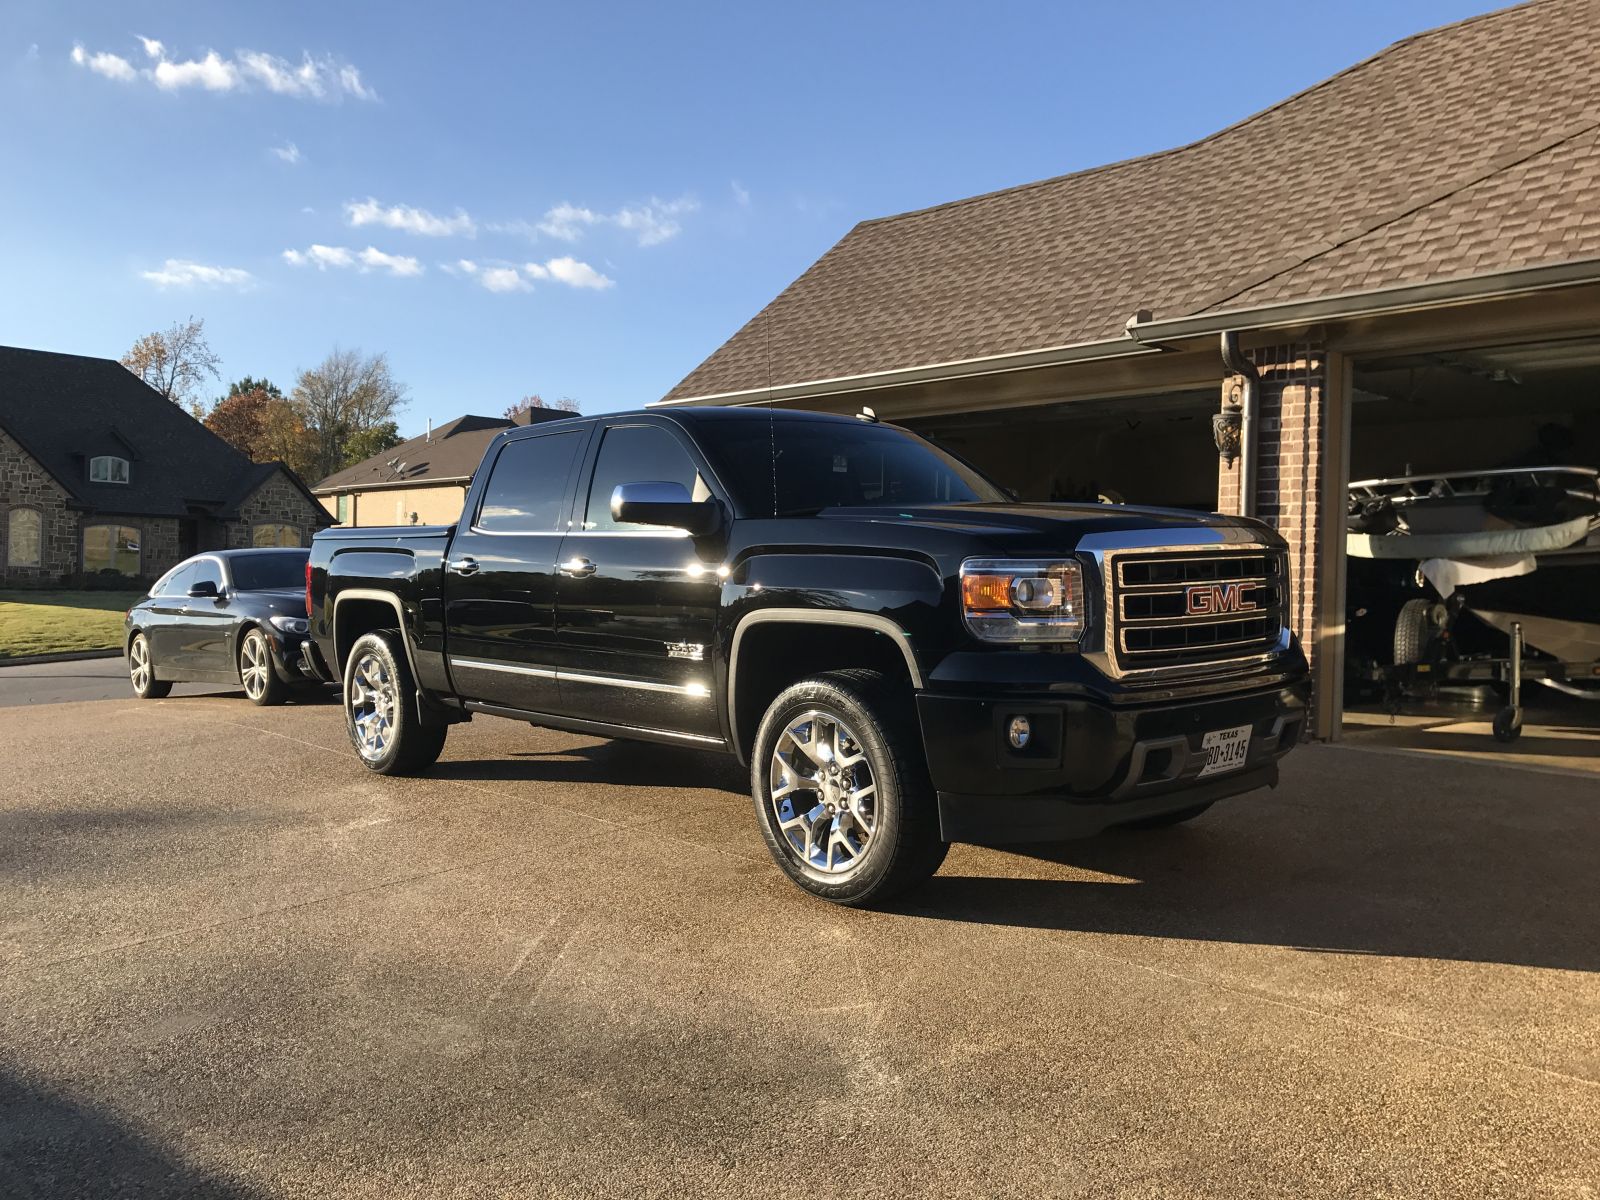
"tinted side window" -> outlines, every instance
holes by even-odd
[[[193,573],[188,579],[184,587],[184,592],[199,583],[208,581],[212,583],[220,590],[223,584],[222,574],[219,566],[215,561],[208,559],[198,562],[192,569]]]
[[[575,431],[511,441],[504,446],[493,465],[476,524],[478,528],[500,532],[554,532],[565,502],[570,471],[583,439]]]
[[[169,596],[185,596],[194,579],[197,563],[188,563],[172,571],[158,587],[155,594]]]
[[[583,528],[587,530],[654,529],[659,527],[617,522],[611,517],[610,502],[614,488],[623,484],[646,482],[676,482],[681,484],[695,501],[707,499],[711,494],[688,453],[672,435],[659,426],[616,426],[605,430],[588,496]]]

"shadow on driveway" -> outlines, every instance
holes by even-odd
[[[0,1195],[10,1200],[73,1200],[117,1196],[181,1196],[198,1200],[249,1200],[260,1193],[186,1163],[108,1111],[48,1088],[30,1084],[0,1065]]]

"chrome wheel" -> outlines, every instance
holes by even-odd
[[[271,665],[264,637],[259,632],[251,632],[245,639],[241,653],[240,678],[248,697],[252,700],[259,700],[267,690]]]
[[[395,733],[398,704],[398,692],[393,678],[380,657],[376,653],[366,652],[358,659],[351,674],[347,703],[354,729],[357,749],[364,759],[375,761],[384,755]]]
[[[868,850],[877,822],[876,783],[860,742],[838,717],[821,710],[808,710],[787,722],[774,747],[769,767],[769,794],[780,834],[793,854],[809,868],[833,875],[845,875],[858,866]]]
[[[142,635],[134,639],[129,652],[129,665],[131,682],[136,694],[146,692],[152,677],[152,671],[146,639]]]

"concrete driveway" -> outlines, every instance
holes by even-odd
[[[131,698],[131,689],[126,658],[120,656],[49,663],[35,663],[0,667],[0,708],[81,701]],[[220,693],[230,689],[204,684],[174,684],[174,696],[182,696]]]
[[[1600,1189],[1600,889],[1596,869],[1600,811],[1593,781],[1315,746],[1296,752],[1279,791],[1231,800],[1191,827],[1016,852],[958,847],[932,884],[892,912],[845,912],[806,898],[778,875],[754,830],[738,769],[698,753],[591,741],[486,719],[454,732],[435,776],[383,781],[357,766],[331,704],[260,710],[229,696],[17,707],[0,714],[0,1195],[430,1196],[1595,1196]]]

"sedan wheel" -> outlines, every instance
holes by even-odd
[[[256,705],[267,706],[282,703],[287,693],[287,687],[277,676],[271,660],[271,652],[264,633],[259,629],[250,629],[241,644],[239,668],[240,680],[248,698]]]
[[[140,699],[156,699],[166,697],[170,692],[172,684],[155,679],[155,669],[148,639],[142,632],[135,635],[128,651],[128,659],[130,679],[135,696]]]

